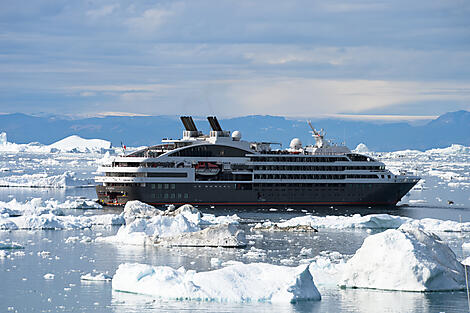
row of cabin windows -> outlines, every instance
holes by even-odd
[[[347,175],[322,174],[255,174],[255,179],[336,179],[334,180],[341,179],[355,178],[368,179],[375,179],[380,178],[376,175],[363,175],[359,174]]]
[[[152,198],[157,199],[188,199],[189,197],[188,193],[170,193],[172,194],[167,193],[161,194],[162,193],[155,194],[155,193],[151,195]]]
[[[348,162],[349,160],[345,157],[330,157],[332,156],[326,157],[298,157],[276,156],[271,156],[267,157],[263,156],[251,156],[250,161],[255,162],[330,162],[328,163],[335,162]]]
[[[356,190],[365,189],[371,189],[374,184],[342,183],[256,183],[252,185],[256,189],[271,189],[275,191],[281,191],[286,188],[295,189],[300,189],[321,188],[343,188],[348,187],[352,189],[358,189]]]
[[[175,184],[164,184],[161,183],[157,184],[149,184],[151,185],[151,189],[160,189],[158,190],[164,189],[166,190],[171,189],[173,190],[177,187],[176,186]]]
[[[384,166],[302,166],[280,165],[257,165],[253,167],[256,170],[269,170],[280,171],[284,170],[289,171],[334,171],[355,170],[375,170],[377,171],[386,169]]]
[[[176,173],[166,172],[168,173],[162,172],[158,173],[144,172],[133,173],[113,172],[106,172],[105,176],[110,177],[160,177],[179,178],[183,178],[187,177],[187,173],[185,172]]]
[[[158,167],[169,168],[174,168],[176,163],[172,162],[114,162],[113,165],[115,167],[145,167],[154,168]]]

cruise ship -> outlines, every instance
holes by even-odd
[[[394,206],[419,181],[419,177],[402,172],[396,175],[386,169],[384,164],[366,155],[351,152],[346,146],[333,144],[324,138],[324,130],[318,131],[309,123],[315,141],[314,145],[303,146],[299,138],[294,138],[287,149],[273,149],[274,143],[266,142],[253,142],[242,140],[240,131],[231,132],[222,129],[216,117],[212,116],[207,118],[212,130],[207,135],[198,130],[191,116],[182,116],[181,120],[185,129],[181,140],[164,139],[161,144],[116,157],[110,162],[99,167],[98,172],[102,174],[94,179],[97,183],[96,190],[99,202],[105,205],[122,205],[131,200],[138,200],[156,206],[171,204],[213,205],[230,206],[314,206],[325,205]]]

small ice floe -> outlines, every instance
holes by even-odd
[[[465,277],[463,265],[459,262],[451,249],[436,235],[407,224],[396,230],[389,230],[367,237],[361,247],[345,265],[339,285],[345,287],[408,291],[436,291],[459,290],[465,288]]]
[[[81,239],[77,236],[71,236],[65,239],[65,244],[66,242],[68,244],[77,242]]]
[[[44,275],[43,274],[43,278],[47,280],[53,280],[55,277],[55,275],[51,273],[48,273]]]
[[[174,246],[201,247],[224,247],[228,248],[237,247],[242,247],[246,246],[246,240],[244,231],[239,229],[235,224],[222,224],[210,226],[202,230],[193,232],[187,232],[172,236],[164,237],[156,237],[154,240],[155,244],[161,245]]]
[[[9,241],[0,241],[0,250],[3,249],[24,249],[24,247],[20,244],[15,242]]]
[[[462,244],[462,249],[466,250],[470,250],[470,242],[467,242]]]
[[[103,273],[98,273],[94,275],[92,273],[88,273],[84,275],[81,275],[80,279],[82,280],[89,281],[110,281],[112,278],[109,276]]]
[[[218,258],[211,258],[210,261],[211,266],[214,267],[220,267],[222,263],[222,261]]]
[[[467,270],[468,272],[468,268],[470,265],[470,257],[468,257],[461,262],[461,263],[466,266],[467,266]]]
[[[251,247],[243,256],[250,259],[260,259],[265,258],[267,254],[266,253],[263,249],[259,249],[254,247]]]
[[[302,256],[306,256],[311,255],[312,251],[312,248],[310,248],[302,247],[299,254]]]
[[[37,252],[37,255],[42,257],[43,258],[47,258],[52,254],[48,251],[41,251]]]
[[[207,272],[198,272],[181,268],[176,270],[166,266],[153,266],[142,264],[132,264],[126,263],[120,265],[112,280],[112,286],[113,290],[147,295],[165,299],[208,301],[235,302],[262,302],[285,303],[309,300],[319,301],[322,297],[316,287],[307,265],[302,265],[297,267],[279,266],[264,263],[238,264]]]

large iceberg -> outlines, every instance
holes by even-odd
[[[388,230],[378,234],[367,237],[361,247],[349,261],[345,264],[339,285],[345,287],[408,291],[435,291],[458,290],[465,288],[465,275],[463,265],[459,262],[451,249],[440,240],[439,236],[407,224],[396,230]]]
[[[111,148],[111,142],[105,140],[97,139],[85,139],[75,135],[72,135],[56,142],[50,145],[51,151],[58,150],[62,152],[101,152]]]
[[[177,270],[166,266],[154,266],[143,264],[134,264],[126,263],[120,265],[112,281],[112,289],[119,291],[148,295],[165,299],[234,302],[294,302],[306,300],[320,300],[321,296],[315,285],[307,264],[296,267],[278,266],[264,263],[238,264],[216,270],[204,272],[198,272],[181,268]]]

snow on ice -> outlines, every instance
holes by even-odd
[[[112,286],[114,290],[148,295],[165,299],[209,301],[234,302],[294,302],[308,300],[320,300],[321,296],[316,287],[307,265],[301,265],[297,267],[279,266],[263,263],[237,264],[220,269],[204,272],[198,272],[181,268],[176,270],[166,266],[153,266],[142,264],[134,264],[126,263],[120,265],[112,281]]]
[[[139,201],[129,201],[120,216],[126,221],[126,225],[121,227],[115,236],[103,237],[96,238],[96,242],[104,242],[130,244],[136,245],[155,244],[181,245],[184,246],[192,245],[201,246],[223,246],[226,241],[228,246],[240,246],[244,245],[244,233],[238,230],[234,224],[238,223],[238,216],[234,216],[216,217],[211,214],[203,214],[191,205],[184,205],[176,209],[172,206],[167,211],[162,211]],[[222,224],[230,224],[233,226],[221,226],[202,231],[203,226],[219,225]],[[183,233],[192,233],[183,236]]]
[[[361,247],[344,267],[339,285],[346,287],[409,291],[434,291],[459,290],[465,288],[465,277],[463,265],[459,262],[451,249],[440,240],[439,236],[407,224],[396,230],[389,230],[367,237]]]

